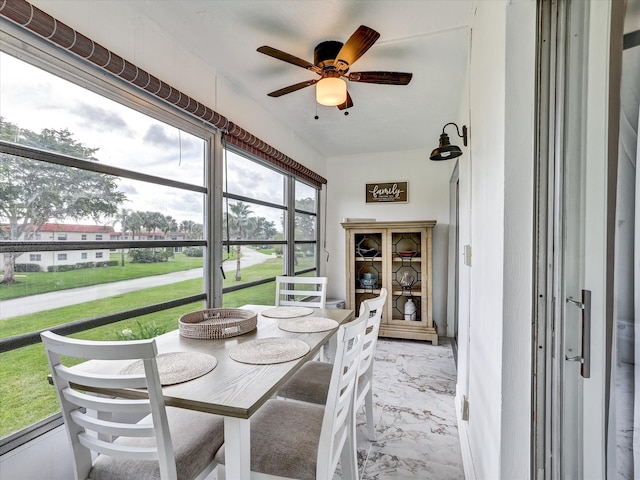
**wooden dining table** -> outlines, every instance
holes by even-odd
[[[163,387],[164,400],[166,405],[220,415],[224,417],[225,465],[227,479],[242,480],[250,478],[250,418],[306,361],[314,358],[320,349],[333,335],[337,329],[313,333],[295,333],[282,330],[278,326],[280,319],[265,317],[260,313],[274,306],[246,305],[241,307],[258,313],[257,329],[243,335],[222,339],[199,339],[182,337],[178,329],[156,337],[158,353],[183,352],[199,352],[209,354],[216,358],[218,364],[209,373],[186,382]],[[241,363],[229,357],[229,351],[244,342],[271,337],[290,338],[301,340],[309,345],[309,352],[301,358],[281,363],[262,365]],[[88,361],[75,367],[95,373],[112,373],[126,366],[127,362]],[[353,319],[353,310],[315,308],[310,316],[334,319],[340,325]],[[132,390],[111,392],[107,390],[100,392],[134,398],[144,398],[145,392]]]

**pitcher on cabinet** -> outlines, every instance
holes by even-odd
[[[411,321],[417,320],[416,306],[411,297],[410,297],[405,304],[404,311],[404,320]]]
[[[407,289],[411,288],[414,284],[416,280],[414,275],[409,274],[409,272],[405,271],[404,271],[401,276],[399,280],[399,284],[400,284],[402,288]]]

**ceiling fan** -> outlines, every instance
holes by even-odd
[[[257,51],[264,54],[314,72],[321,78],[302,82],[268,93],[272,97],[279,97],[312,85],[316,84],[316,99],[321,105],[336,106],[341,110],[352,107],[353,103],[343,78],[353,82],[369,83],[391,85],[407,85],[412,77],[412,73],[380,71],[356,72],[348,72],[350,67],[376,42],[381,34],[366,26],[360,26],[344,44],[338,41],[323,41],[314,48],[314,64],[277,49],[267,46],[259,47]]]

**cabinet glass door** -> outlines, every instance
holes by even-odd
[[[380,294],[380,290],[384,278],[383,265],[384,253],[383,236],[381,232],[368,232],[364,233],[355,233],[353,238],[355,250],[353,267],[355,287],[355,303],[353,307],[358,315],[361,302],[376,297]]]
[[[391,320],[401,322],[425,322],[423,304],[423,291],[424,279],[422,266],[423,262],[423,234],[419,231],[409,231],[405,232],[393,232],[391,236],[390,255],[391,255],[392,309]]]

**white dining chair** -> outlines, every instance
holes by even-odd
[[[369,439],[375,442],[375,424],[373,414],[373,361],[381,319],[387,296],[387,290],[382,288],[378,297],[363,301],[361,308],[367,307],[370,311],[361,358],[354,413],[364,404]],[[332,370],[331,364],[318,361],[310,361],[294,374],[290,380],[276,393],[278,397],[288,399],[320,404],[324,404],[326,402]]]
[[[340,460],[343,480],[354,480],[358,478],[355,440],[347,433],[356,427],[349,424],[355,421],[352,410],[356,383],[369,308],[365,306],[357,319],[345,325],[340,326],[337,332],[337,349],[325,405],[270,399],[251,417],[250,426],[251,479],[285,478],[305,480],[331,480],[337,465]],[[216,456],[219,478],[224,479],[224,446]]]
[[[120,480],[140,479],[183,480],[204,479],[216,466],[214,458],[224,440],[223,418],[210,414],[165,406],[156,362],[157,348],[154,340],[100,342],[71,339],[46,331],[41,335],[75,460],[75,480]],[[143,360],[144,373],[135,375],[105,374],[93,374],[82,372],[81,368],[70,368],[62,363],[69,363],[68,358],[108,360]],[[120,389],[143,388],[148,391],[148,399],[128,399],[115,396],[86,393],[92,389]]]
[[[328,277],[283,276],[276,276],[276,291],[275,306],[302,306],[312,308],[326,308],[326,302]],[[318,353],[314,359],[319,361],[325,359],[325,345],[322,345]]]
[[[284,276],[276,276],[276,291],[275,306],[303,306],[313,308],[326,308],[327,285],[328,281],[327,277]]]

